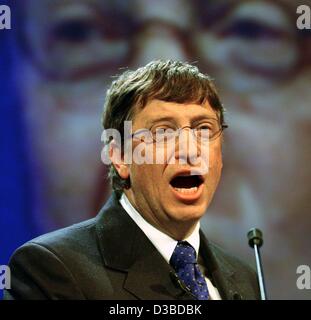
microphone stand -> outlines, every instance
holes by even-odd
[[[260,252],[259,248],[262,246],[263,242],[263,236],[262,231],[256,228],[252,228],[248,233],[247,236],[249,241],[248,242],[250,246],[250,247],[254,248],[255,253],[256,265],[258,277],[259,286],[260,290],[261,300],[267,300],[265,285],[263,271]]]

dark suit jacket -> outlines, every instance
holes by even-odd
[[[4,292],[4,299],[180,299],[184,300],[193,299],[191,295],[182,289],[175,277],[172,269],[141,230],[127,214],[114,194],[95,218],[39,237],[26,243],[15,252],[10,260],[11,276],[11,289]],[[252,269],[235,258],[225,253],[217,246],[207,241],[200,230],[200,253],[209,272],[209,277],[218,289],[222,299],[259,299],[259,293],[256,274]]]

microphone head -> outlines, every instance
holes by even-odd
[[[256,245],[259,247],[261,247],[263,243],[263,234],[261,230],[256,228],[251,228],[247,234],[248,241],[249,245],[253,248],[255,244]]]

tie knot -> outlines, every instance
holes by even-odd
[[[170,263],[175,270],[178,270],[188,264],[194,264],[197,262],[196,259],[196,254],[195,250],[188,242],[184,241],[178,241],[170,260]]]

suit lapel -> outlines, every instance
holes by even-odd
[[[200,253],[203,259],[208,272],[209,277],[217,288],[223,300],[238,300],[243,299],[243,279],[240,284],[239,278],[234,268],[230,263],[226,255],[206,239],[202,231],[200,229]]]
[[[132,219],[128,215],[120,204],[114,192],[112,196],[97,217],[96,229],[98,240],[98,244],[103,258],[104,266],[121,271],[128,274],[124,283],[124,289],[133,294],[136,298],[145,300],[152,299],[192,299],[192,296],[181,289],[172,276],[173,270],[160,254],[150,241]]]
[[[173,277],[174,271],[157,250],[141,230],[125,211],[119,202],[114,192],[113,194],[96,218],[97,219],[96,228],[98,243],[105,266],[123,272],[127,274],[123,289],[133,294],[136,298],[145,300],[150,299],[194,299],[191,295],[184,291]],[[239,279],[239,275],[235,272],[226,255],[214,245],[208,242],[200,229],[200,253],[207,269],[209,277],[217,288],[220,294],[222,299],[243,299],[243,292],[245,292],[243,285],[243,279]]]
[[[139,233],[134,244],[140,246],[141,255],[137,256],[137,259],[129,270],[128,272],[128,276],[125,282],[124,288],[135,295],[137,297],[141,299],[159,299],[163,300],[180,299],[185,300],[193,298],[183,291],[172,279],[173,271],[169,264],[164,259],[148,239],[146,242],[145,235]]]

